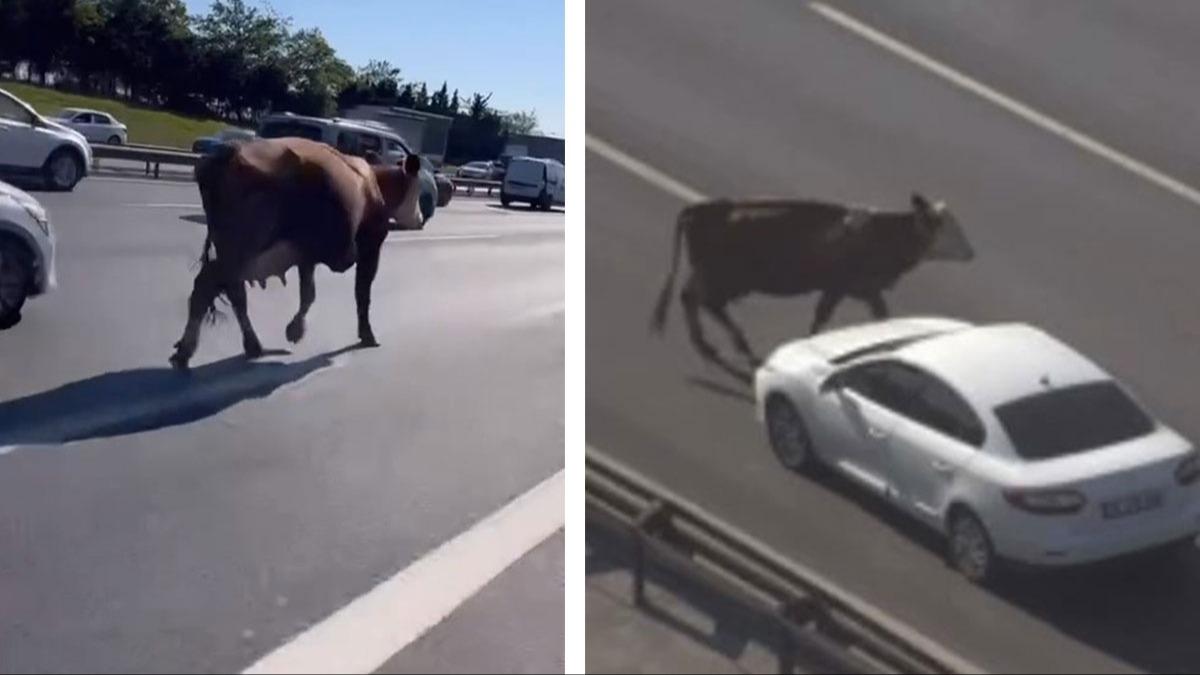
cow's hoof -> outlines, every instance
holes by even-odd
[[[175,353],[170,357],[169,361],[170,365],[177,371],[184,372],[189,372],[189,358],[179,353]]]
[[[290,322],[287,326],[285,331],[287,340],[291,343],[295,344],[302,340],[305,335],[306,329],[305,320],[298,318]]]
[[[244,343],[244,351],[246,359],[254,360],[262,357],[264,353],[264,350],[262,346],[258,341]]]
[[[364,335],[360,335],[360,342],[359,346],[363,348],[371,348],[380,347],[379,343],[373,334],[369,333]]]

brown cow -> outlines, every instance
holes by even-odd
[[[970,261],[975,254],[952,214],[942,202],[932,206],[923,196],[913,193],[911,212],[881,212],[814,201],[773,199],[738,200],[720,199],[690,205],[681,212],[676,225],[672,266],[653,312],[652,329],[662,332],[678,265],[681,241],[686,242],[691,271],[680,295],[692,342],[705,359],[718,360],[716,352],[704,338],[697,311],[702,307],[727,329],[739,351],[753,361],[754,357],[743,331],[732,321],[725,308],[730,302],[754,292],[782,297],[818,291],[821,295],[810,332],[818,333],[831,317],[838,303],[847,295],[867,303],[877,320],[889,314],[882,294],[924,259]]]
[[[315,298],[314,270],[318,263],[342,273],[357,263],[355,291],[360,342],[365,346],[378,345],[369,320],[370,293],[391,216],[405,225],[417,215],[419,158],[412,154],[402,167],[371,167],[361,158],[345,156],[327,145],[300,138],[280,138],[223,146],[197,166],[196,175],[206,216],[208,235],[190,299],[187,325],[170,361],[176,368],[185,369],[197,346],[203,318],[214,315],[216,298],[224,292],[232,306],[242,332],[245,354],[252,359],[264,353],[248,317],[245,284],[255,281],[264,286],[268,277],[284,277],[291,266],[300,268],[300,309],[286,328],[288,341],[297,342],[304,336],[306,315]]]

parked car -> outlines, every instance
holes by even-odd
[[[200,154],[208,154],[224,143],[237,143],[255,139],[256,133],[252,130],[233,128],[226,128],[211,136],[199,137],[193,142],[192,152]]]
[[[455,186],[452,180],[440,170],[435,170],[434,175],[438,190],[438,196],[437,207],[443,207],[449,204],[454,194]],[[422,159],[423,166],[428,161],[423,158]]]
[[[494,174],[492,162],[486,161],[473,161],[459,167],[457,173],[457,177],[487,180],[491,180]]]
[[[0,181],[0,329],[7,329],[19,322],[22,308],[28,297],[44,294],[56,287],[55,262],[55,237],[46,211],[34,197],[13,186]]]
[[[128,141],[128,130],[126,125],[120,122],[107,112],[80,108],[65,108],[56,115],[56,120],[65,126],[81,133],[91,143],[114,145],[125,145]]]
[[[515,157],[510,162],[501,189],[501,203],[505,208],[514,202],[526,202],[533,208],[548,210],[554,205],[565,205],[565,170],[562,164],[553,160],[524,157]]]
[[[392,165],[402,165],[409,154],[414,154],[405,140],[385,124],[369,121],[334,118],[330,119],[302,116],[289,113],[280,113],[267,116],[262,121],[257,135],[262,138],[300,137],[325,143],[347,154],[363,157],[374,163]],[[422,168],[419,175],[422,191],[419,201],[422,217],[426,223],[432,218],[436,210],[438,199],[438,189],[431,165],[422,157]]]
[[[44,118],[26,103],[5,90],[0,89],[0,175],[39,179],[52,189],[71,190],[86,176],[92,161],[92,151],[86,139],[81,133],[55,121]]]
[[[1126,388],[1089,359],[1041,330],[1025,324],[974,325],[947,319],[895,319],[828,332],[782,345],[757,371],[755,381],[757,410],[777,459],[792,471],[828,466],[946,537],[949,561],[970,581],[988,581],[1002,560],[1040,566],[1077,565],[1150,549],[1169,551],[1193,550],[1200,527],[1200,455],[1193,444],[1151,416]]]

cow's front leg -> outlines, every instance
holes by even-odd
[[[378,233],[373,231],[361,233],[358,243],[358,258],[356,272],[355,293],[358,318],[358,330],[361,347],[375,347],[379,346],[370,322],[370,308],[372,284],[377,273],[383,240],[386,236],[386,229]]]
[[[260,341],[255,332],[248,315],[248,307],[246,287],[245,283],[238,275],[227,275],[225,285],[226,292],[234,311],[243,336],[244,351],[247,358],[254,359],[261,357],[264,351]]]
[[[182,337],[175,345],[176,352],[170,358],[171,365],[180,370],[186,370],[190,359],[197,349],[201,325],[205,316],[212,308],[220,289],[220,280],[215,263],[205,262],[197,274],[189,301],[189,314]]]
[[[869,308],[875,320],[882,320],[888,318],[889,312],[886,302],[883,297],[882,292],[878,291],[867,295],[862,298]]]
[[[831,318],[835,309],[842,299],[844,295],[840,292],[827,290],[822,292],[816,309],[813,323],[810,330],[810,335],[815,335],[826,325]]]
[[[306,331],[306,316],[315,300],[315,264],[304,262],[299,265],[300,289],[300,305],[297,313],[286,328],[286,337],[293,345],[303,339]]]

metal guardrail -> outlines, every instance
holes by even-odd
[[[588,522],[623,531],[633,538],[634,602],[643,606],[647,561],[652,558],[658,565],[699,582],[745,608],[772,621],[779,631],[776,647],[780,673],[793,673],[802,654],[806,662],[819,661],[822,671],[905,673],[982,673],[980,669],[886,615],[694,505],[590,447],[586,459],[586,497]]]
[[[97,167],[99,159],[116,159],[145,162],[145,173],[149,176],[153,167],[153,177],[159,178],[161,164],[175,165],[194,166],[202,155],[183,150],[150,146],[128,145],[114,145],[100,144],[91,146],[93,154],[93,165]]]
[[[473,196],[476,189],[486,189],[488,197],[492,196],[493,190],[499,190],[502,186],[502,182],[490,180],[459,177],[449,177],[457,192],[460,188],[466,190],[468,196]]]

